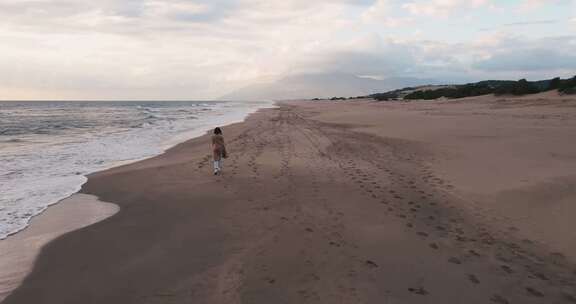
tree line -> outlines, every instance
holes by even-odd
[[[410,100],[419,99],[429,100],[443,97],[448,98],[460,98],[490,94],[501,95],[513,95],[517,96],[537,93],[554,90],[558,90],[562,94],[576,94],[576,75],[572,78],[566,79],[556,78],[548,80],[534,81],[533,82],[523,79],[516,81],[505,81],[491,80],[474,83],[465,84],[426,90],[417,90],[417,88],[408,88],[382,93],[375,94],[368,96],[377,100],[406,99]],[[402,92],[414,90],[403,97]]]

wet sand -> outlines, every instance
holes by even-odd
[[[84,194],[75,194],[48,208],[44,213],[32,219],[29,227],[23,231],[0,241],[0,291],[0,302],[13,290],[19,286],[22,281],[32,269],[35,260],[44,245],[66,233],[98,222],[118,212],[118,206],[113,204],[99,201],[96,197]]]
[[[393,303],[576,303],[575,226],[569,215],[574,214],[576,145],[570,139],[576,132],[576,101],[541,95],[528,100],[521,98],[501,100],[491,97],[445,102],[401,103],[372,103],[292,102],[251,115],[246,122],[223,128],[230,153],[221,176],[212,176],[207,136],[186,142],[156,158],[91,175],[82,192],[119,205],[122,211],[107,220],[62,236],[44,248],[30,276],[2,303]]]

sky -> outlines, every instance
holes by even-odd
[[[433,0],[429,1],[411,0],[141,0],[0,0],[0,99],[213,99],[245,86],[269,82],[295,75],[344,73],[368,78],[413,77],[455,83],[487,79],[543,79],[557,76],[570,77],[576,74],[576,0]]]

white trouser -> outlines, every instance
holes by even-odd
[[[214,170],[216,171],[220,171],[222,168],[222,160],[218,161],[214,161]]]

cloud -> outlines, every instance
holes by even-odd
[[[572,0],[522,0],[519,5],[518,8],[520,12],[532,11],[540,9],[547,6],[554,5],[561,6],[573,4],[576,4],[576,1]]]
[[[428,1],[412,0],[407,3],[396,0],[286,0],[282,1],[254,0],[17,0],[0,2],[0,92],[33,96],[46,92],[46,97],[61,96],[80,98],[209,98],[223,95],[228,91],[252,84],[304,73],[336,73],[368,76],[377,78],[402,77],[464,79],[493,71],[504,72],[519,64],[511,61],[510,51],[557,50],[550,55],[562,55],[562,63],[570,47],[574,49],[574,41],[561,43],[541,33],[529,36],[512,36],[500,33],[485,35],[476,31],[494,17],[485,12],[477,16],[482,22],[461,18],[450,18],[455,30],[447,32],[445,22],[434,22],[418,16],[448,16],[470,8],[485,8],[494,5],[493,1],[436,0]],[[534,25],[568,17],[547,15],[534,21],[510,23],[506,27]],[[568,36],[567,30],[559,22],[548,24],[556,28],[559,36]],[[552,62],[546,72],[543,64],[538,69],[544,73],[554,71],[560,63]]]
[[[528,72],[543,71],[572,71],[576,70],[576,56],[573,51],[576,44],[576,36],[566,36],[552,37],[533,40],[523,39],[520,37],[502,35],[475,45],[478,48],[483,48],[490,54],[474,63],[473,67],[477,69],[489,71],[524,71]],[[549,45],[554,45],[554,48],[550,48]]]
[[[393,17],[391,14],[395,9],[389,0],[378,0],[364,12],[362,16],[363,21],[367,23],[373,23],[383,25],[387,27],[397,27],[406,26],[413,23],[414,19],[410,17]]]
[[[529,49],[531,50],[513,51],[509,51],[496,54],[488,59],[480,61],[474,65],[476,68],[484,70],[511,71],[530,71],[551,70],[572,69],[576,69],[576,55],[569,54],[549,49]]]
[[[409,11],[411,14],[416,15],[438,17],[445,17],[450,15],[457,10],[467,8],[478,8],[490,5],[492,1],[486,0],[474,0],[470,1],[464,0],[433,0],[431,1],[415,1],[404,4],[402,7]]]
[[[516,22],[511,23],[503,24],[503,26],[522,26],[541,25],[546,25],[553,24],[558,22],[558,20],[533,20],[535,21]]]
[[[545,5],[548,0],[525,0],[521,2],[520,7],[523,10],[530,10],[537,9]]]
[[[151,19],[156,18],[163,18],[174,21],[195,22],[212,22],[226,17],[236,9],[236,2],[228,0],[205,1],[194,1],[194,2],[183,0],[170,1],[164,0],[146,0],[143,5],[144,9],[143,10],[145,16]]]
[[[492,27],[482,28],[481,27],[480,31],[488,31],[501,30],[506,28],[523,27],[544,26],[548,26],[556,24],[560,22],[562,20],[549,19],[547,20],[539,20],[525,21],[506,23]]]
[[[4,71],[0,76],[0,88],[42,88],[48,91],[76,91],[108,98],[118,95],[126,96],[130,90],[138,98],[156,88],[160,92],[170,91],[171,96],[205,98],[222,95],[225,91],[269,77],[279,77],[291,71],[297,63],[326,49],[336,48],[341,42],[333,36],[349,24],[342,16],[347,7],[357,5],[347,1],[327,1],[323,3],[310,3],[306,1],[285,1],[281,3],[265,1],[196,1],[193,5],[186,1],[131,1],[130,6],[122,1],[105,0],[98,2],[79,0],[74,2],[58,1],[31,1],[0,5],[0,65]]]

